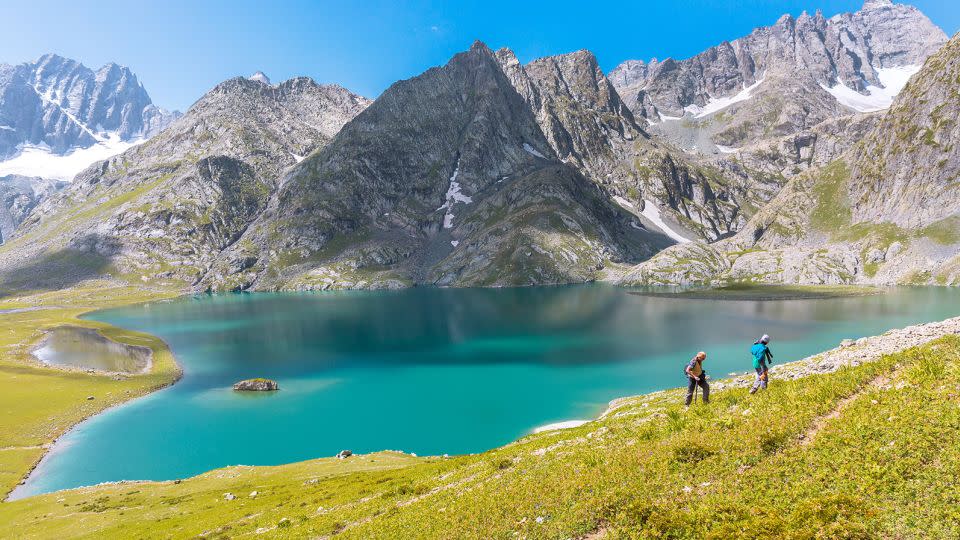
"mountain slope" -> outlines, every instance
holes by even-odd
[[[12,235],[17,227],[41,201],[63,187],[63,183],[39,178],[31,178],[13,175],[0,177],[0,244]]]
[[[631,218],[573,166],[560,163],[529,108],[507,78],[492,51],[478,41],[469,51],[457,55],[444,66],[389,87],[373,104],[342,129],[329,146],[298,165],[261,218],[204,282],[214,288],[267,288],[392,287],[412,283],[434,283],[444,285],[499,285],[578,282],[595,278],[608,261],[638,260],[669,244],[667,237],[630,226]]]
[[[133,277],[146,276],[192,283],[201,276],[220,251],[232,243],[262,211],[279,184],[281,173],[306,155],[326,144],[339,128],[367,105],[368,101],[337,86],[320,85],[307,78],[292,79],[276,86],[236,77],[219,85],[194,104],[185,116],[150,141],[84,170],[67,189],[41,203],[22,224],[12,240],[0,248],[0,271],[29,280],[37,276],[20,276],[16,270],[65,254],[69,260],[79,257],[108,264],[115,274]],[[69,268],[45,273],[45,281],[70,280]]]
[[[36,61],[13,66],[0,65],[0,160],[16,157],[22,153],[37,154],[32,160],[25,157],[13,163],[0,163],[0,171],[40,172],[27,170],[32,164],[36,169],[43,153],[48,159],[79,149],[100,148],[100,153],[90,152],[92,160],[72,166],[75,171],[110,152],[117,153],[133,142],[148,138],[158,133],[180,115],[157,108],[135,75],[128,68],[110,63],[95,71],[75,61],[47,53]]]
[[[868,0],[860,11],[824,18],[822,14],[781,17],[774,26],[758,28],[748,36],[715,46],[689,59],[644,62],[628,61],[614,69],[609,76],[635,114],[654,124],[667,137],[687,139],[691,129],[676,119],[685,116],[695,132],[703,133],[698,144],[701,151],[712,152],[711,142],[722,147],[738,147],[767,136],[787,135],[841,115],[886,108],[907,77],[947,40],[947,36],[916,8],[883,0]]]
[[[960,163],[955,146],[960,140],[955,116],[960,109],[960,37],[955,37],[928,60],[862,142],[831,163],[797,176],[731,240],[710,246],[701,245],[672,248],[632,270],[622,282],[626,284],[745,281],[800,283],[863,283],[960,284],[960,184],[957,180]]]

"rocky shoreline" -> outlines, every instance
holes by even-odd
[[[812,375],[832,372],[844,367],[853,367],[879,359],[883,356],[924,344],[946,335],[960,334],[960,317],[954,317],[941,321],[909,326],[899,329],[893,329],[877,336],[843,340],[840,345],[832,349],[792,362],[773,365],[770,369],[771,385],[775,385],[777,380],[791,380]],[[711,381],[711,389],[716,391],[731,388],[741,388],[751,386],[755,380],[753,373]],[[639,399],[676,390],[669,389],[638,396],[618,398],[610,402],[607,408],[597,419],[602,419],[614,414],[620,408]]]

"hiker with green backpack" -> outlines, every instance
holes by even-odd
[[[768,382],[768,364],[772,364],[773,360],[773,355],[768,346],[770,339],[769,335],[764,334],[760,339],[755,342],[751,348],[753,364],[756,374],[756,380],[750,390],[750,394],[756,393],[758,389],[766,389]]]

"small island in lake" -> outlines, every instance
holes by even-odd
[[[255,378],[241,381],[238,382],[233,385],[233,390],[238,391],[277,391],[279,388],[277,382],[266,378]]]

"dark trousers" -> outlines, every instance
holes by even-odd
[[[692,402],[695,391],[698,384],[702,390],[703,398],[703,403],[709,403],[709,393],[710,389],[705,377],[706,376],[701,376],[699,382],[692,377],[688,377],[688,386],[685,403],[689,406]]]

